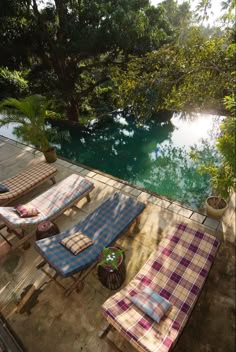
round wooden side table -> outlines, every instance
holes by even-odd
[[[60,233],[60,231],[57,225],[54,223],[50,221],[42,221],[38,226],[36,232],[36,239],[38,240],[49,237],[53,236]]]

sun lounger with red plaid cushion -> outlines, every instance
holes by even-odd
[[[129,285],[108,299],[102,306],[102,312],[112,327],[118,330],[138,351],[144,352],[167,352],[175,343],[187,321],[199,295],[210,269],[219,245],[219,241],[214,237],[206,233],[196,230],[184,224],[178,224],[168,236],[163,239],[139,272],[129,284]],[[171,303],[171,308],[164,316],[159,323],[156,322],[133,303],[130,298],[145,288],[149,287]]]

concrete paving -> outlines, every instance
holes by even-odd
[[[117,242],[124,248],[126,255],[127,277],[124,285],[128,283],[139,270],[154,248],[165,234],[170,226],[178,222],[186,222],[221,239],[221,245],[210,274],[191,316],[179,340],[174,349],[175,352],[231,352],[235,351],[235,198],[231,198],[231,203],[227,212],[221,221],[206,217],[204,211],[197,213],[173,201],[149,193],[126,184],[121,181],[85,167],[84,165],[75,165],[59,158],[54,165],[58,168],[57,181],[73,173],[78,173],[94,182],[95,187],[91,194],[91,202],[87,204],[85,199],[77,203],[78,209],[73,208],[67,211],[55,221],[62,232],[81,220],[114,192],[119,190],[148,203],[141,217],[140,232],[134,235],[130,229]],[[29,287],[36,282],[40,274],[35,267],[40,260],[40,256],[35,251],[33,247],[25,251],[21,249],[8,254],[9,246],[0,239],[0,310],[8,319],[12,326],[23,342],[28,351],[39,352],[44,351],[51,352],[80,352],[113,352],[112,348],[104,341],[99,339],[98,334],[104,322],[100,309],[104,301],[115,292],[101,286],[97,276],[96,267],[86,279],[83,290],[78,293],[74,292],[66,298],[60,288],[53,283],[45,283],[36,290],[27,303],[18,313],[15,312],[17,305]],[[40,152],[34,153],[33,149],[0,137],[0,181],[12,176],[33,164],[42,161],[43,157]],[[123,352],[134,352],[134,349],[116,332],[108,335]],[[17,204],[26,202],[50,187],[50,182],[47,182],[14,203]]]

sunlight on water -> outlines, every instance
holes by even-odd
[[[193,146],[194,144],[198,145],[202,140],[200,139],[209,138],[210,133],[214,127],[216,122],[222,119],[221,117],[213,115],[201,114],[192,114],[191,119],[182,119],[180,114],[174,114],[171,120],[172,124],[176,127],[172,134],[171,138],[171,142],[176,146],[182,147],[186,147]]]
[[[13,139],[13,140],[17,140],[17,139],[13,132],[15,126],[16,128],[17,124],[12,124],[9,126],[4,126],[0,128],[0,135],[5,136],[5,137]],[[0,117],[1,119],[1,115],[0,113]]]

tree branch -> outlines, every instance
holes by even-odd
[[[194,69],[193,69],[182,74],[181,76],[174,80],[168,81],[164,79],[166,78],[160,78],[158,81],[158,83],[163,83],[171,85],[177,84],[182,81],[185,77],[202,71],[209,70],[216,71],[225,75],[228,79],[232,80],[232,76],[227,72],[225,72],[215,65],[211,66],[202,66],[198,68]],[[154,80],[153,83],[156,84],[156,80]]]
[[[36,0],[33,0],[33,4],[32,8],[33,6],[33,11],[36,17],[39,19],[40,15],[37,4]]]
[[[96,87],[105,82],[110,80],[110,77],[106,76],[108,77],[104,77],[93,84],[92,84],[86,89],[82,91],[78,94],[78,97],[81,98],[88,95],[88,93],[92,92],[94,89]]]

